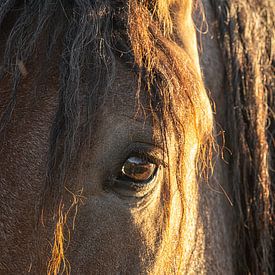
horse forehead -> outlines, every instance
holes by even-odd
[[[123,64],[117,61],[116,68],[116,73],[111,85],[104,94],[103,99],[98,110],[96,110],[96,116],[100,117],[104,117],[106,120],[111,119],[115,116],[118,119],[125,119],[136,120],[140,122],[144,121],[148,117],[150,117],[150,113],[146,111],[146,107],[148,104],[148,99],[147,90],[142,87],[139,91],[138,84],[138,80],[136,74],[128,68]]]
[[[117,68],[117,73],[112,85],[108,90],[106,94],[106,96],[104,100],[105,105],[108,105],[109,108],[115,108],[111,111],[119,111],[116,107],[120,106],[124,108],[129,109],[128,111],[132,110],[135,103],[137,88],[137,82],[135,77],[133,73],[132,73],[124,67],[123,66],[119,66],[118,70]]]

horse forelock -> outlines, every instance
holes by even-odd
[[[77,134],[80,129],[81,110],[80,97],[82,84],[86,81],[88,86],[94,88],[88,92],[93,94],[93,100],[87,102],[87,113],[93,113],[98,103],[97,99],[112,85],[116,72],[116,61],[120,60],[129,65],[129,69],[136,72],[138,83],[137,98],[144,86],[149,96],[151,111],[154,115],[155,123],[160,123],[164,145],[167,146],[167,130],[171,124],[179,146],[177,177],[179,189],[182,193],[182,187],[184,152],[185,139],[188,132],[187,126],[195,128],[196,136],[201,154],[196,158],[199,163],[206,163],[210,153],[212,144],[212,116],[204,96],[204,88],[201,79],[188,56],[175,42],[176,36],[173,32],[174,27],[171,12],[171,5],[179,5],[180,1],[140,1],[136,0],[122,1],[83,1],[27,1],[23,4],[19,1],[6,0],[2,2],[0,8],[0,23],[2,27],[9,15],[15,14],[16,18],[12,24],[10,33],[6,42],[4,58],[0,73],[0,80],[8,73],[12,75],[11,86],[11,99],[0,122],[1,131],[5,127],[15,105],[20,79],[24,76],[22,68],[30,61],[42,36],[45,49],[45,61],[50,62],[52,58],[58,59],[56,52],[61,52],[60,64],[59,104],[52,127],[50,141],[47,182],[42,203],[44,208],[45,198],[53,194],[55,203],[60,211],[61,199],[67,173],[76,156],[81,142]],[[63,229],[65,213],[58,213],[55,244],[49,272],[58,272],[61,262],[67,263],[63,256]],[[169,184],[165,200],[169,202]],[[167,219],[169,219],[169,205],[167,205]],[[87,131],[91,125],[88,116]],[[176,253],[181,253],[180,244]],[[89,72],[89,77],[85,76],[85,72]],[[181,202],[184,206],[184,195]],[[182,229],[179,238],[183,236]]]

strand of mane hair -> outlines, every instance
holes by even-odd
[[[272,100],[275,85],[274,78],[275,51],[274,46],[275,27],[274,0],[237,0],[226,1],[216,0],[211,2],[219,23],[220,37],[220,42],[226,66],[227,84],[226,96],[227,100],[227,127],[229,135],[228,146],[232,151],[230,165],[234,195],[234,201],[238,223],[235,236],[236,260],[237,272],[243,274],[274,274],[274,258],[272,243],[274,196],[274,186],[271,181],[271,172],[272,158],[274,161],[273,139],[269,132],[274,133],[274,123],[268,123],[274,120],[274,100]]]

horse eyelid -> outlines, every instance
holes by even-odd
[[[142,159],[157,165],[158,166],[162,165],[165,169],[168,165],[166,161],[165,162],[165,158],[162,153],[162,157],[158,156],[153,152],[144,150],[135,150],[130,153],[123,163],[124,164],[129,158],[134,157],[138,157]]]

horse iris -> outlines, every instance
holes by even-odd
[[[152,178],[155,173],[157,166],[156,164],[150,162],[150,161],[137,157],[129,157],[125,162],[122,168],[122,175],[128,179],[134,182],[144,182],[148,181]]]

